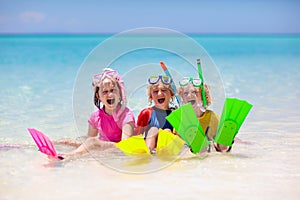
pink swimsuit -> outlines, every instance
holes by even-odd
[[[98,129],[99,137],[100,140],[107,141],[117,142],[121,141],[122,135],[122,127],[126,124],[132,121],[134,125],[134,116],[132,112],[126,107],[122,114],[118,117],[120,119],[116,121],[115,121],[114,117],[105,113],[103,108],[100,109],[92,113],[88,121],[91,126],[96,129]]]

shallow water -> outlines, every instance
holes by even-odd
[[[157,157],[143,158],[127,157],[116,150],[110,150],[103,152],[93,152],[82,157],[64,161],[52,161],[38,151],[26,128],[31,127],[39,129],[53,140],[68,138],[74,139],[85,134],[87,115],[94,107],[82,108],[85,112],[75,121],[73,115],[73,88],[79,67],[91,50],[109,36],[0,36],[0,144],[16,144],[21,146],[0,147],[0,199],[59,199],[108,198],[112,199],[129,198],[164,199],[168,198],[185,199],[214,199],[218,198],[233,199],[297,199],[300,194],[298,188],[300,177],[300,131],[299,98],[300,36],[212,36],[192,35],[191,37],[204,47],[216,64],[223,82],[226,96],[246,99],[254,106],[237,136],[248,144],[236,143],[231,153],[227,154],[212,153],[193,157],[180,157],[176,159],[161,159]],[[164,56],[168,57],[165,61],[167,65],[173,62],[181,62],[174,55],[155,53],[150,56],[140,57],[136,64],[157,62]],[[136,110],[147,105],[144,99],[130,104]],[[72,147],[56,146],[58,152],[68,152]],[[204,69],[204,76],[210,85],[214,84],[208,73]],[[132,59],[129,55],[122,63],[128,67]],[[140,53],[148,56],[148,52],[133,52],[132,57]],[[87,96],[87,102],[91,102],[93,96]],[[142,93],[146,91],[142,88],[136,91]],[[214,105],[218,113],[220,114],[218,105]],[[218,98],[218,93],[213,96]]]

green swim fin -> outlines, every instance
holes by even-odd
[[[116,146],[128,156],[148,155],[151,155],[149,150],[142,135],[136,135],[138,136],[133,136],[127,139],[121,141],[115,144],[115,146]]]
[[[158,140],[157,138],[156,155],[159,156],[174,156],[179,154],[185,142],[178,136],[166,130],[160,129],[159,128]]]
[[[166,117],[166,118],[170,123],[176,130],[180,135],[184,141],[188,144],[191,149],[192,152],[196,154],[202,150],[209,145],[209,143],[201,127],[194,111],[191,104],[189,103],[184,105],[183,105]]]
[[[221,144],[227,146],[232,146],[233,141],[241,126],[252,107],[252,105],[246,101],[245,100],[241,100],[234,98],[226,98],[223,109],[219,124],[217,130],[216,135],[214,141],[219,144]]]

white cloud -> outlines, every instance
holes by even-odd
[[[46,15],[44,13],[32,11],[26,11],[28,12],[24,12],[19,15],[20,20],[26,23],[38,23],[43,21],[46,17]]]

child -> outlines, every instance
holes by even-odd
[[[120,75],[114,70],[106,68],[101,74],[95,74],[93,78],[94,96],[94,104],[98,109],[92,113],[88,121],[89,125],[88,130],[88,137],[85,142],[76,149],[70,153],[64,155],[67,156],[81,154],[86,152],[90,149],[95,147],[99,147],[103,150],[109,148],[114,147],[114,143],[118,142],[124,139],[128,138],[133,135],[134,127],[134,116],[131,110],[126,107],[126,99],[124,87],[124,83]]]
[[[153,154],[155,151],[159,128],[165,129],[171,132],[173,131],[173,128],[169,122],[164,118],[167,116],[175,109],[169,107],[170,101],[173,102],[175,95],[171,85],[172,79],[168,76],[160,75],[158,76],[151,76],[148,80],[149,86],[148,84],[147,90],[149,105],[152,106],[152,101],[154,102],[154,106],[143,109],[138,116],[137,127],[135,131],[138,134],[144,134],[145,140],[148,147]]]
[[[200,124],[208,139],[208,140],[212,140],[215,137],[219,121],[219,116],[214,112],[205,108],[202,106],[202,102],[203,102],[201,93],[202,89],[201,85],[201,81],[199,78],[195,78],[189,77],[191,78],[184,78],[179,81],[179,85],[180,85],[177,89],[179,95],[182,100],[183,104],[190,103],[191,103],[192,106],[198,118]],[[208,87],[205,83],[204,85],[206,97],[207,105],[208,107],[211,103],[211,98]],[[220,145],[218,144],[214,144],[215,147],[217,151],[230,151],[230,148],[227,148],[227,146]]]

